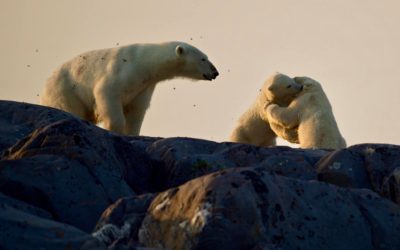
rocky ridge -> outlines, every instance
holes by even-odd
[[[384,144],[362,144],[335,151],[295,149],[281,146],[265,148],[226,142],[221,143],[193,138],[162,138],[121,136],[104,130],[60,110],[29,104],[0,100],[0,249],[248,249],[400,249],[400,150],[400,146]]]

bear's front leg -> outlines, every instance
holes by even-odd
[[[288,107],[280,107],[279,105],[275,104],[270,104],[260,112],[262,117],[266,117],[269,122],[269,123],[273,123],[278,124],[278,125],[287,129],[292,129],[298,126],[299,123],[298,114],[294,108]]]
[[[124,132],[127,135],[135,135],[135,136],[139,135],[146,111],[150,104],[151,98],[155,88],[155,83],[146,88],[140,93],[128,104],[124,107],[125,112],[126,122]]]
[[[94,93],[97,111],[99,118],[103,123],[104,128],[108,130],[122,134],[124,133],[125,121],[122,105],[120,98],[115,92],[106,91],[106,89],[102,88],[97,88]]]
[[[288,129],[279,125],[279,124],[274,123],[270,123],[270,126],[276,135],[287,141],[291,143],[298,144],[299,144],[298,133],[298,127],[292,129]]]

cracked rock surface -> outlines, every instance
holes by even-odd
[[[335,151],[294,149],[289,147],[273,147],[265,148],[226,142],[221,143],[191,138],[128,137],[111,133],[59,110],[36,105],[0,100],[0,249],[374,249],[400,249],[400,146],[383,144],[362,144]]]

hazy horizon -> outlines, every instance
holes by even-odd
[[[240,116],[254,101],[265,79],[276,71],[293,76],[308,76],[320,81],[330,101],[341,132],[349,145],[368,142],[400,144],[399,120],[400,94],[397,70],[400,60],[399,2],[393,0],[380,2],[369,0],[343,1],[304,0],[260,1],[184,1],[172,0],[167,2],[155,1],[119,1],[89,0],[54,1],[48,0],[26,1],[10,1],[0,0],[1,35],[2,39],[0,66],[1,70],[0,99],[28,102],[37,104],[45,82],[54,70],[67,60],[85,51],[134,43],[171,41],[175,40],[187,42],[205,52],[221,73],[214,82],[200,81],[196,82],[186,79],[173,80],[158,84],[142,127],[141,135],[168,137],[177,136],[193,137],[221,141],[226,141]]]

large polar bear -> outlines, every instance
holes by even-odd
[[[57,70],[53,74],[46,83],[41,99],[41,104],[61,109],[74,114],[83,119],[96,123],[102,122],[106,129],[126,135],[138,135],[147,109],[155,87],[158,82],[178,77],[190,78],[196,80],[214,80],[218,75],[218,71],[203,52],[184,42],[167,42],[159,44],[135,44],[121,47],[91,51],[80,55],[65,63]]]
[[[296,96],[302,90],[302,85],[295,82],[293,79],[286,75],[279,73],[275,73],[266,80],[254,103],[250,107],[239,119],[236,126],[230,136],[230,141],[251,144],[259,146],[271,146],[276,145],[276,139],[277,135],[292,142],[297,142],[297,131],[290,129],[288,130],[278,124],[274,125],[274,132],[271,128],[271,124],[269,124],[267,119],[261,117],[261,113],[267,103],[275,103],[281,106],[287,106]]]
[[[267,118],[271,123],[278,124],[288,129],[293,129],[298,131],[298,137],[301,148],[311,148],[334,149],[346,148],[346,143],[340,132],[333,114],[331,106],[320,84],[316,81],[307,77],[295,77],[294,80],[304,86],[303,89],[299,95],[292,101],[288,107],[280,107],[276,104],[269,104],[263,112],[262,116]]]

